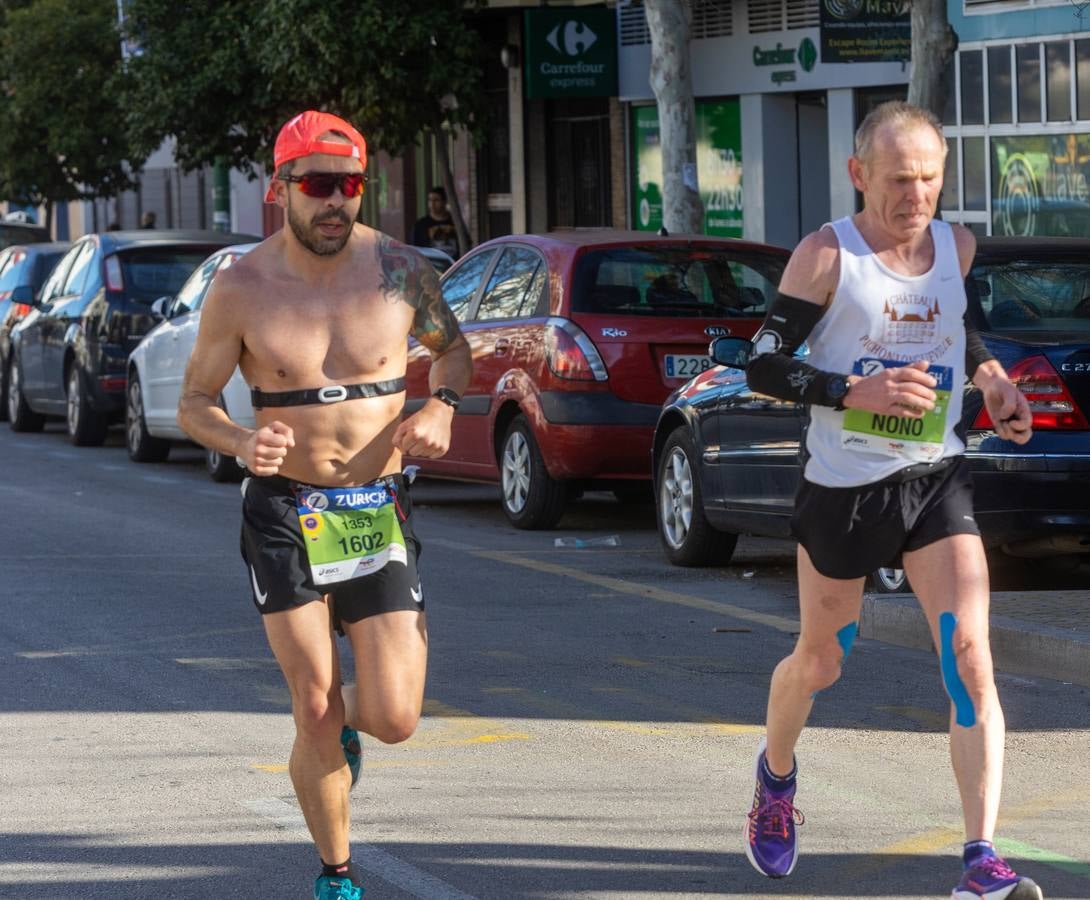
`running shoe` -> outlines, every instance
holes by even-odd
[[[781,878],[790,874],[795,867],[798,855],[797,837],[795,827],[804,823],[804,816],[793,804],[795,790],[794,786],[783,792],[772,791],[767,788],[761,775],[761,767],[764,760],[766,741],[762,739],[758,748],[754,770],[756,785],[752,809],[748,814],[744,830],[746,856],[755,869],[768,877]]]
[[[350,879],[341,877],[321,876],[316,879],[314,890],[314,900],[360,900],[364,891],[362,887],[354,886]]]
[[[1044,900],[1041,890],[1031,879],[1018,876],[1002,858],[997,856],[983,856],[975,861],[964,873],[959,884],[952,892],[952,900]]]
[[[350,789],[355,786],[359,778],[361,768],[362,756],[361,744],[358,732],[346,725],[342,729],[340,739],[342,747],[351,775]]]

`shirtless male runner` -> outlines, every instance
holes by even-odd
[[[285,210],[287,225],[217,277],[204,304],[198,338],[186,373],[178,415],[180,425],[195,441],[243,459],[250,474],[243,484],[242,555],[270,645],[289,686],[296,732],[288,770],[323,866],[314,888],[315,900],[358,900],[363,889],[350,856],[348,791],[360,764],[356,728],[388,744],[405,740],[415,731],[423,701],[427,644],[423,597],[416,566],[419,544],[412,532],[409,489],[400,472],[402,453],[433,459],[448,451],[452,416],[472,374],[469,349],[440,293],[435,269],[415,251],[357,222],[366,165],[365,139],[348,123],[330,114],[307,111],[286,123],[274,147],[275,175],[266,198]],[[435,393],[418,412],[402,421],[408,337],[412,335],[432,353],[430,384]],[[252,389],[257,429],[234,424],[216,402],[237,364]],[[349,638],[358,683],[343,688],[333,630],[335,623]]]
[[[1005,725],[995,686],[989,643],[989,584],[985,553],[973,514],[972,489],[961,426],[962,388],[967,375],[980,390],[999,437],[1021,445],[1030,439],[1032,417],[1026,400],[966,321],[964,281],[973,261],[976,240],[967,229],[934,220],[947,150],[939,121],[918,107],[895,101],[878,107],[860,124],[848,172],[864,199],[864,210],[809,234],[793,253],[755,344],[746,377],[751,387],[761,393],[806,404],[809,418],[803,443],[803,474],[791,523],[798,545],[801,630],[795,650],[773,672],[767,715],[767,736],[756,752],[756,793],[743,833],[747,856],[757,870],[775,879],[790,874],[798,858],[796,828],[804,819],[794,804],[796,770],[794,751],[817,692],[836,682],[857,630],[865,575],[903,556],[903,565],[929,622],[951,708],[951,755],[966,827],[962,878],[951,895],[957,900],[1041,900],[1039,887],[1018,875],[996,854],[992,841],[1000,801]],[[810,356],[793,356],[805,340]]]

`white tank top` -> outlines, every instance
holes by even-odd
[[[938,379],[936,409],[920,419],[880,415],[860,410],[837,411],[828,407],[812,405],[804,440],[806,455],[804,477],[810,482],[830,487],[849,487],[877,482],[910,465],[932,462],[964,452],[965,446],[954,430],[960,423],[965,372],[965,336],[963,318],[967,303],[953,231],[947,223],[932,220],[930,231],[934,247],[934,263],[929,272],[915,277],[896,273],[882,263],[848,216],[830,224],[839,242],[839,282],[829,306],[807,340],[810,351],[807,361],[819,370],[865,375],[917,360],[929,361],[929,373]]]

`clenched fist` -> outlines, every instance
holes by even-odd
[[[847,408],[856,408],[884,415],[892,415],[911,418],[920,418],[935,407],[936,395],[934,389],[937,383],[934,377],[926,373],[929,363],[921,360],[900,367],[886,368],[872,376],[849,376],[850,388],[842,403]]]
[[[292,428],[277,420],[252,432],[245,441],[240,454],[250,472],[257,476],[269,476],[277,474],[287,454],[288,449],[295,446]]]
[[[400,423],[392,438],[393,445],[407,455],[424,458],[438,458],[444,455],[449,448],[451,433],[451,426],[454,410],[449,406],[433,398],[428,401],[419,411]]]

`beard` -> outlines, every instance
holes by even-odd
[[[352,234],[352,222],[344,210],[333,210],[315,217],[308,224],[294,211],[289,197],[287,212],[288,224],[296,238],[306,249],[319,256],[328,256],[336,254],[344,248]],[[341,236],[331,238],[322,236],[318,225],[330,221],[342,222],[346,226]]]

